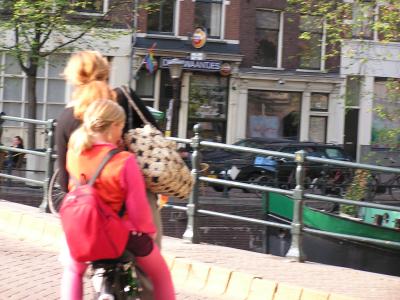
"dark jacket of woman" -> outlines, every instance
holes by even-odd
[[[56,134],[56,145],[58,158],[59,178],[59,183],[61,188],[64,192],[68,192],[68,186],[69,176],[66,167],[66,157],[68,142],[71,135],[80,125],[81,121],[75,118],[73,111],[73,107],[66,107],[57,119]],[[135,110],[129,105],[128,100],[120,89],[118,88],[114,90],[117,94],[117,101],[123,108],[127,116],[124,128],[124,133],[131,129],[141,127],[145,124],[143,122]],[[130,96],[147,120],[153,125],[159,128],[154,118],[141,100],[131,88],[130,90]]]

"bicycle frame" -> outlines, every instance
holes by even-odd
[[[133,256],[126,251],[121,258],[113,260],[104,260],[93,262],[92,265],[93,271],[92,282],[97,295],[97,300],[129,300],[140,299],[141,286],[137,274]]]

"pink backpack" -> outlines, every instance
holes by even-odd
[[[105,157],[93,176],[88,183],[82,185],[76,180],[77,186],[74,190],[66,194],[63,200],[60,212],[62,226],[64,231],[71,255],[77,261],[82,262],[116,258],[121,256],[126,246],[129,235],[129,231],[124,225],[119,215],[115,212],[102,200],[93,186],[95,181],[108,161],[120,150],[112,149]]]

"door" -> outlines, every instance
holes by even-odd
[[[348,108],[346,109],[345,120],[345,130],[344,145],[344,149],[347,153],[351,155],[354,160],[356,160],[357,154],[358,128],[359,112],[359,108]]]

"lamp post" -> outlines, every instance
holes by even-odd
[[[166,131],[165,136],[177,136],[178,130],[178,123],[180,103],[179,91],[180,89],[180,80],[184,63],[185,62],[177,58],[173,58],[168,64],[170,75],[172,81],[173,93],[173,99],[170,100],[169,111],[169,118],[167,122]]]

